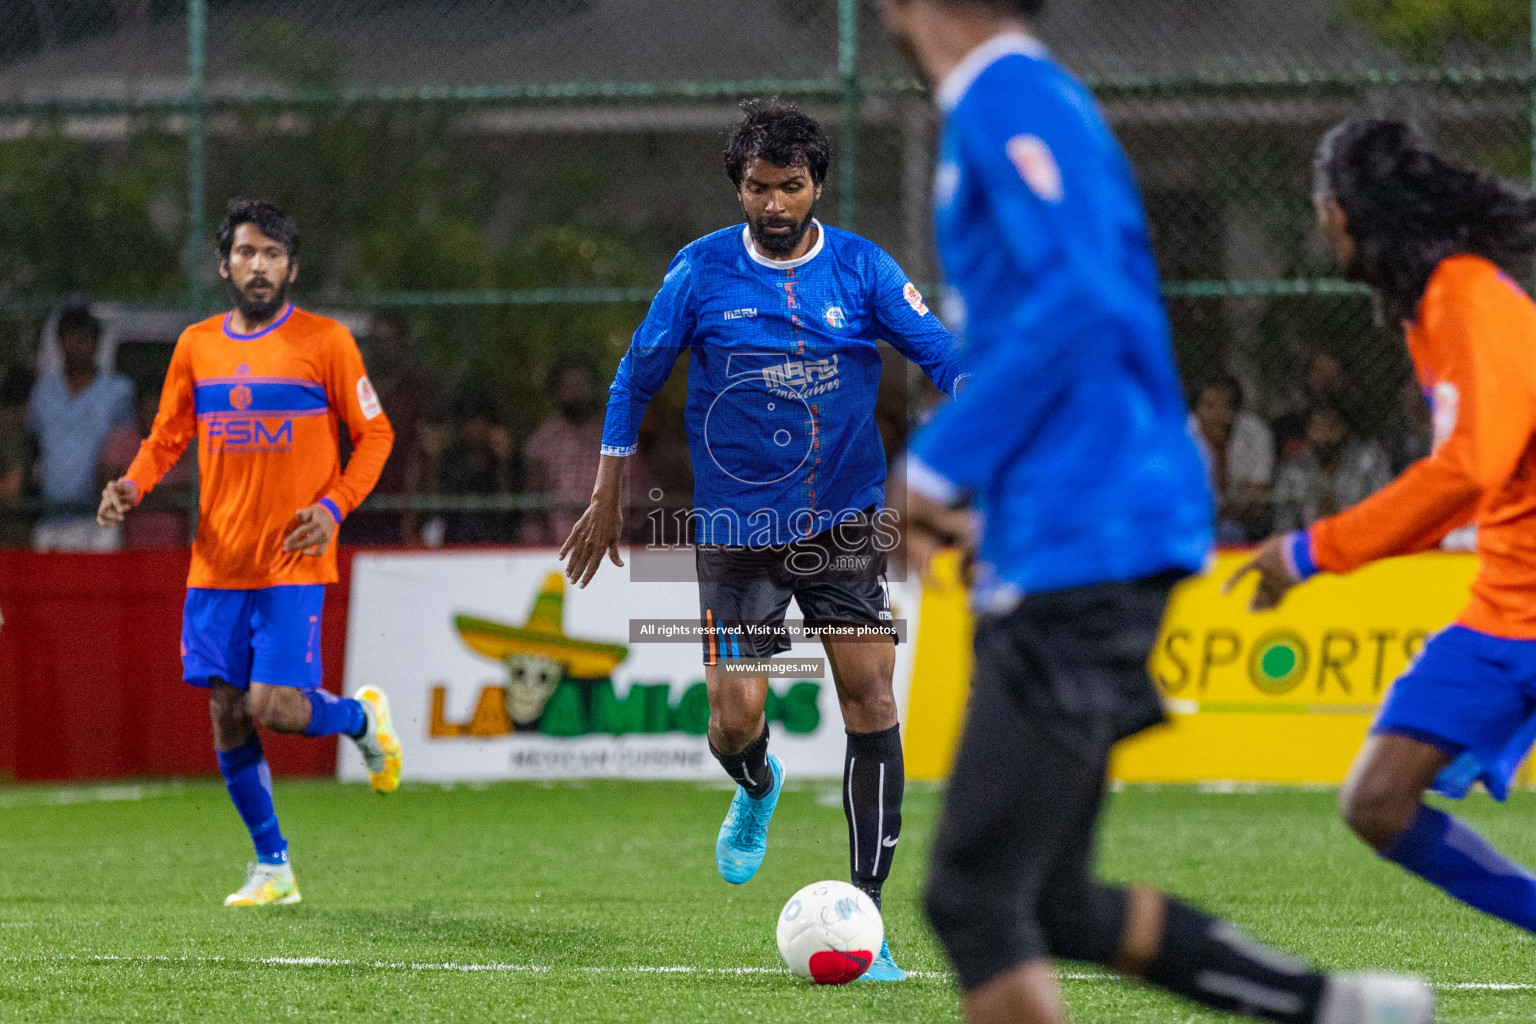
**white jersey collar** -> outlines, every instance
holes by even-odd
[[[797,268],[811,261],[823,250],[827,233],[818,220],[812,218],[812,224],[817,228],[817,240],[810,250],[803,256],[790,260],[776,260],[764,255],[758,251],[751,236],[750,225],[744,225],[742,237],[747,252],[751,259],[762,266],[780,270]]]
[[[1026,32],[1011,30],[996,34],[970,51],[942,81],[936,91],[936,104],[945,112],[953,110],[969,90],[977,78],[993,64],[1004,57],[1015,55],[1023,55],[1039,58],[1049,56],[1049,51],[1039,40]]]

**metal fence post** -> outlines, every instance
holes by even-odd
[[[839,0],[838,10],[839,32],[839,74],[841,86],[841,148],[839,168],[839,195],[838,216],[839,226],[846,230],[856,230],[861,93],[861,85],[858,72],[858,35],[859,31],[858,0]]]
[[[205,252],[206,204],[206,62],[207,0],[187,0],[188,51],[186,125],[187,138],[188,218],[184,255],[188,310],[194,318],[202,314],[206,304],[202,281]],[[198,460],[194,458],[191,462],[193,500],[188,515],[191,542],[195,543],[200,509],[199,493],[201,485]]]
[[[188,218],[184,260],[188,283],[188,301],[193,313],[200,312],[204,302],[201,285],[205,247],[206,193],[206,66],[207,0],[186,0],[188,40],[186,126],[187,135]]]

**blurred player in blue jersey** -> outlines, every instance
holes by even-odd
[[[1186,419],[1141,202],[1130,166],[1087,91],[1054,61],[1026,27],[1044,0],[882,0],[887,26],[919,71],[933,83],[945,118],[935,188],[937,238],[970,385],[915,438],[907,463],[909,551],[920,564],[939,542],[974,547],[975,665],[968,715],[932,857],[928,914],[955,967],[970,1024],[1056,1024],[1064,1019],[1051,959],[1083,960],[1112,967],[1210,1007],[1296,1024],[1429,1021],[1433,1000],[1428,987],[1409,978],[1324,975],[1248,937],[1228,923],[1150,888],[1104,885],[1092,875],[1093,848],[1110,750],[1117,741],[1163,720],[1161,702],[1146,668],[1173,584],[1202,567],[1212,542],[1212,501]]]
[[[727,146],[724,162],[748,221],[701,238],[678,252],[611,385],[600,468],[592,502],[561,550],[570,579],[585,586],[607,555],[619,566],[620,481],[624,460],[635,452],[642,413],[685,349],[690,355],[686,421],[695,478],[693,526],[711,720],[710,749],[739,787],[717,839],[717,867],[728,883],[749,881],[765,857],[767,828],[783,783],[783,766],[768,752],[767,677],[725,672],[726,662],[761,658],[790,648],[782,630],[791,596],[823,639],[848,733],[843,793],[853,882],[879,903],[900,831],[904,773],[896,702],[893,694],[894,632],[885,585],[886,553],[897,539],[883,506],[886,462],[874,411],[882,371],[877,341],[884,338],[924,369],[942,392],[955,390],[955,342],[892,257],[862,237],[823,225],[813,216],[831,158],[822,126],[788,104],[749,103]],[[886,944],[865,976],[877,980],[904,979]]]

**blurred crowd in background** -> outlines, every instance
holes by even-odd
[[[446,389],[423,367],[403,321],[378,318],[361,341],[372,380],[396,432],[395,449],[374,492],[376,499],[353,514],[342,531],[342,541],[353,544],[427,546],[488,543],[561,544],[588,501],[599,461],[606,388],[595,367],[578,359],[558,361],[544,373],[551,410],[526,437],[517,437],[502,414],[502,399],[487,382],[468,382]],[[174,469],[121,528],[101,529],[94,520],[103,484],[123,474],[153,426],[161,394],[155,382],[140,383],[100,365],[101,323],[85,306],[63,309],[54,322],[58,357],[40,371],[23,362],[0,367],[0,547],[29,547],[41,551],[101,551],[186,546],[191,535],[195,485],[195,441]],[[648,421],[640,453],[631,461],[626,484],[634,501],[658,496],[649,464],[664,403]],[[676,479],[677,460],[660,459],[663,480],[686,496],[692,480]]]
[[[1397,391],[1397,405],[1374,432],[1353,399],[1351,381],[1340,358],[1329,351],[1314,351],[1304,356],[1290,393],[1282,398],[1279,414],[1265,418],[1251,408],[1242,382],[1226,372],[1206,376],[1190,388],[1190,429],[1204,457],[1217,501],[1217,535],[1220,543],[1247,544],[1276,533],[1294,531],[1353,505],[1382,488],[1412,463],[1431,452],[1432,430],[1428,403],[1411,379]]]
[[[342,529],[344,544],[424,546],[515,543],[559,546],[586,505],[598,466],[609,372],[580,357],[558,358],[540,374],[548,411],[519,433],[505,414],[506,400],[488,380],[471,378],[446,387],[425,367],[404,319],[372,318],[361,342],[373,382],[396,431],[396,447],[371,500]],[[43,550],[112,550],[185,546],[191,534],[196,472],[191,451],[121,528],[105,530],[96,526],[93,513],[104,482],[123,474],[155,420],[159,383],[101,368],[102,323],[83,305],[62,310],[53,321],[57,358],[0,367],[0,546]],[[1218,503],[1218,538],[1225,544],[1251,543],[1276,532],[1298,529],[1357,502],[1385,485],[1432,446],[1427,403],[1411,381],[1402,386],[1392,415],[1362,414],[1353,403],[1350,375],[1339,355],[1318,349],[1302,354],[1291,393],[1269,402],[1279,413],[1260,416],[1242,381],[1227,372],[1208,373],[1190,386],[1190,430],[1205,457]],[[688,504],[692,484],[679,401],[657,400],[646,415],[639,453],[630,462],[625,484],[632,509]],[[911,404],[883,396],[877,415],[889,456],[900,450],[910,421],[920,416],[932,395]],[[644,538],[645,514],[637,510],[626,524],[630,539]]]

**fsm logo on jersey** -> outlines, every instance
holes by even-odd
[[[258,417],[220,417],[212,417],[208,422],[207,435],[210,446],[229,452],[290,452],[293,444],[294,427],[292,419],[275,420]]]
[[[836,330],[843,330],[847,325],[847,321],[845,313],[841,306],[837,305],[831,305],[824,311],[824,318],[827,324],[832,328]]]

